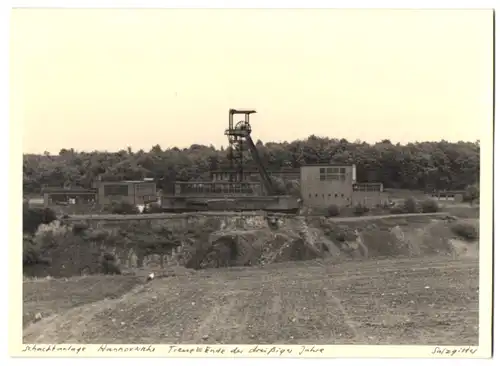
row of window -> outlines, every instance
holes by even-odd
[[[345,174],[346,172],[346,168],[344,167],[328,167],[326,168],[320,168],[320,174]]]
[[[104,196],[128,196],[129,192],[129,185],[123,184],[108,184],[103,186],[104,192]],[[139,196],[143,195],[156,194],[156,188],[155,184],[147,183],[141,183],[139,184],[135,184],[135,194]]]
[[[156,194],[156,188],[155,184],[147,183],[142,183],[138,184],[135,184],[135,189],[136,195],[141,196],[152,194]]]
[[[330,194],[330,193],[326,195],[325,194],[321,194],[321,197],[324,198],[326,197],[324,196],[330,197],[334,196],[332,197],[338,198],[340,196],[342,198],[344,198],[344,193],[340,194],[334,193],[336,194]],[[309,194],[309,198],[312,198],[312,194]],[[314,197],[318,197],[318,194],[314,194]],[[347,199],[349,199],[348,197]]]
[[[212,184],[184,184],[179,186],[181,193],[245,193],[253,193],[255,189],[259,189],[260,185],[251,184],[247,183],[233,184],[228,184],[214,183]]]
[[[383,190],[383,186],[380,184],[358,184],[353,186],[353,191],[360,192],[382,192]]]
[[[344,174],[320,174],[320,181],[342,181],[342,182],[346,180],[346,175]]]
[[[224,181],[228,181],[231,177],[234,179],[239,179],[240,177],[240,175],[236,173],[215,173],[213,174],[212,175],[212,180]],[[243,180],[247,179],[252,175],[249,173],[244,173],[243,176]]]
[[[333,196],[334,198],[338,198],[339,197],[343,198],[345,197],[343,193],[339,194],[338,193],[334,193],[334,194],[329,193],[327,194],[321,194],[322,199],[323,198],[327,197],[329,198]],[[316,198],[319,197],[319,193],[318,195],[317,193],[313,195],[314,194],[309,193],[309,198],[316,197]],[[347,199],[349,199],[348,197]]]
[[[104,185],[104,196],[128,196],[128,185]]]

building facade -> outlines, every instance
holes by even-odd
[[[368,207],[372,207],[386,203],[389,201],[389,196],[387,192],[384,192],[383,183],[354,183],[353,186],[352,198],[351,201],[353,206],[360,204]]]
[[[213,181],[211,182],[175,182],[175,196],[195,197],[214,196],[228,197],[237,196],[262,196],[264,191],[260,182],[241,182]]]
[[[106,205],[116,201],[127,202],[136,205],[142,205],[157,201],[156,183],[149,181],[121,181],[113,182],[99,181],[96,185],[99,205],[100,204]]]
[[[433,199],[441,201],[446,201],[463,202],[463,196],[464,198],[465,191],[436,191],[436,192],[429,193]]]
[[[222,181],[242,181],[246,182],[251,181],[260,181],[260,176],[258,169],[248,169],[243,172],[243,176],[238,175],[242,173],[240,173],[235,170],[228,169],[216,170],[210,172],[211,180],[215,182]],[[267,171],[271,177],[281,178],[285,180],[300,180],[300,169],[284,168],[280,170],[271,171]]]
[[[77,204],[93,204],[106,205],[116,201],[127,202],[136,205],[142,205],[157,201],[156,183],[149,181],[118,181],[114,182],[96,181],[93,189],[73,188],[44,188],[42,191],[44,206],[47,207],[54,205]]]
[[[343,207],[351,205],[352,193],[352,186],[356,176],[355,170],[355,166],[321,165],[306,165],[301,167],[300,174],[301,195],[305,206],[314,207],[327,207],[333,204]]]
[[[42,189],[43,203],[44,207],[48,207],[53,205],[78,204],[89,204],[93,203],[97,201],[97,190],[93,189],[88,189],[73,187],[74,188],[47,187]]]
[[[350,207],[360,204],[368,206],[374,206],[388,201],[388,196],[383,190],[383,185],[380,183],[358,183],[356,180],[356,165],[325,165],[306,165],[301,167],[300,172],[300,177],[301,195],[305,206],[317,208],[326,208],[332,205],[336,205],[340,207]]]

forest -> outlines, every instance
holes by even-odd
[[[372,144],[359,141],[350,142],[344,139],[335,139],[311,135],[306,139],[278,143],[257,141],[256,145],[262,160],[267,170],[278,170],[282,168],[297,168],[305,164],[329,163],[334,164],[357,164],[357,181],[362,182],[382,182],[386,188],[422,190],[459,190],[478,183],[480,164],[480,141],[472,142],[419,142],[404,144],[393,144],[389,139]],[[87,152],[77,151],[71,148],[61,149],[58,155],[52,155],[47,152],[41,155],[23,154],[23,186],[24,194],[39,194],[42,187],[59,187],[66,186],[90,188],[94,179],[100,176],[102,180],[136,180],[146,178],[155,178],[160,189],[174,181],[199,180],[206,179],[210,170],[229,168],[229,157],[230,153],[228,148],[194,144],[187,148],[163,148],[159,145],[155,145],[148,151],[140,150],[135,152],[130,148],[116,152],[98,151]],[[252,169],[253,163],[249,153],[245,157],[245,166]]]

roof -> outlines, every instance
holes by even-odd
[[[123,181],[99,181],[99,183],[110,184],[126,184],[133,183],[131,184],[140,183],[155,183],[154,181],[150,180],[125,180]]]
[[[301,166],[301,168],[306,167],[351,167],[356,165],[354,164],[337,164],[323,163],[320,163],[316,164],[305,164]]]
[[[230,109],[229,112],[231,114],[251,114],[258,113],[255,110],[245,109]]]
[[[87,189],[80,187],[65,188],[63,187],[45,187],[47,188],[42,188],[42,193],[96,193],[96,189]]]
[[[266,172],[271,173],[298,173],[300,170],[300,168],[282,168],[284,169],[276,170],[272,170],[266,169]],[[239,170],[234,168],[233,169],[227,168],[229,169],[223,169],[211,170],[210,172],[211,174],[216,173],[235,173],[239,172]],[[258,168],[250,167],[252,168],[246,168],[243,169],[243,173],[257,173],[259,172]]]
[[[146,180],[125,180],[127,181],[122,181],[120,182],[127,183],[154,183],[154,181]]]

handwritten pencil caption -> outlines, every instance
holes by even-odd
[[[265,356],[273,356],[296,355],[302,356],[314,354],[315,355],[320,355],[324,353],[324,348],[313,346],[300,346],[300,349],[295,351],[291,348],[286,348],[275,346],[254,346],[247,351],[237,347],[227,349],[221,347],[207,346],[187,347],[170,345],[167,353],[180,355],[183,354],[201,354],[234,355],[247,353],[250,354],[259,354]]]
[[[435,347],[432,352],[433,355],[451,356],[458,355],[470,354],[473,355],[477,352],[477,348],[476,347],[472,347],[468,346],[470,347]]]

